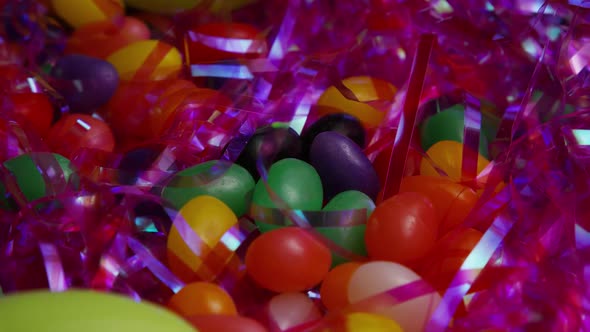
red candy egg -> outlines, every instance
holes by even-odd
[[[371,259],[392,261],[404,264],[411,263],[423,257],[432,247],[437,239],[439,219],[433,204],[427,197],[418,193],[408,192],[396,195],[384,201],[376,207],[368,221],[365,236],[367,250]]]
[[[80,149],[85,148],[96,149],[109,152],[113,151],[115,144],[114,138],[110,128],[104,121],[85,114],[70,114],[59,120],[51,129],[48,135],[48,143],[54,152],[70,157]]]
[[[309,289],[320,283],[327,273],[331,265],[331,252],[326,246],[319,242],[303,229],[296,227],[285,227],[262,234],[251,243],[246,255],[246,266],[248,274],[262,287],[276,292],[295,292]]]
[[[67,42],[65,54],[80,54],[105,59],[114,52],[134,42],[142,40],[146,40],[150,38],[150,32],[148,28],[142,21],[132,17],[126,17],[120,21],[110,21],[94,22],[78,27],[69,38]]]
[[[17,116],[17,121],[22,125],[31,127],[35,132],[41,136],[44,136],[48,131],[52,123],[54,112],[53,107],[46,95],[39,93],[34,93],[25,92],[10,94],[8,97],[13,107],[13,111]]]
[[[196,88],[191,82],[183,80],[174,80],[172,81],[134,82],[126,82],[121,84],[105,108],[107,117],[113,128],[114,133],[120,138],[127,140],[143,140],[152,138],[157,136],[160,133],[155,131],[153,127],[158,125],[162,126],[166,121],[168,117],[181,102],[188,91]]]
[[[198,26],[186,33],[185,38],[186,49],[190,63],[200,63],[243,58],[256,58],[262,56],[267,53],[267,47],[265,39],[260,35],[260,31],[254,27],[250,25],[238,23],[210,23]]]

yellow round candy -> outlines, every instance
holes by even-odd
[[[182,65],[182,59],[178,50],[172,46],[163,42],[155,40],[143,40],[131,44],[121,49],[110,55],[107,59],[116,69],[121,80],[128,81],[133,79],[145,81],[150,80],[162,80],[175,78],[180,72]]]
[[[359,101],[355,101],[348,99],[334,86],[329,87],[321,96],[317,103],[316,108],[320,115],[324,115],[334,113],[347,113],[356,117],[367,127],[374,127],[380,125],[386,114],[386,113],[365,103],[375,101],[393,101],[397,90],[393,85],[385,81],[367,76],[357,76],[344,79],[342,82],[347,88],[351,90]]]
[[[115,17],[124,15],[124,5],[122,0],[78,0],[74,1],[70,0],[52,0],[52,5],[54,10],[59,17],[75,28],[85,24],[113,19]]]
[[[228,230],[237,223],[237,218],[230,208],[216,197],[204,195],[192,199],[181,208],[169,234],[167,243],[169,268],[187,282],[199,279],[208,281],[213,280],[222,269],[224,264],[232,258],[223,244],[219,247],[219,241]],[[203,243],[195,244],[200,252],[198,255],[194,253],[184,240],[179,231],[183,219]]]
[[[462,179],[462,166],[463,144],[455,141],[440,141],[430,147],[426,153],[436,166],[445,172],[451,180],[457,181],[468,180],[466,179]],[[430,176],[441,176],[427,159],[422,159],[420,166],[420,174]],[[489,162],[486,158],[478,154],[477,169],[478,174],[486,167],[488,166]]]
[[[126,0],[127,4],[132,7],[156,13],[165,14],[173,14],[185,10],[193,8],[204,1],[200,0]],[[214,0],[210,5],[209,9],[214,12],[217,12],[227,10],[235,10],[257,1],[258,0],[234,0],[230,1],[226,0]]]
[[[375,314],[358,312],[356,313],[352,313],[346,316],[347,331],[382,332],[403,332],[402,328],[393,320],[383,316]]]
[[[0,322],[2,331],[23,332],[27,331],[44,332],[102,332],[106,331],[119,332],[141,331],[146,332],[193,332],[197,331],[179,316],[174,314],[166,308],[146,302],[137,302],[124,296],[88,290],[74,290],[53,293],[44,290],[21,293],[0,297]]]

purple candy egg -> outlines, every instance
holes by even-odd
[[[347,137],[333,131],[329,131],[318,134],[312,144],[310,152],[310,161],[317,171],[321,178],[324,190],[325,199],[329,200],[334,196],[341,192],[349,190],[356,190],[364,193],[375,200],[380,190],[380,185],[378,176],[371,163],[357,144]]]
[[[53,84],[65,99],[73,112],[82,113],[91,113],[101,106],[108,102],[117,88],[119,83],[119,78],[116,69],[108,62],[97,58],[81,55],[66,55],[58,60],[51,73],[53,80]]]

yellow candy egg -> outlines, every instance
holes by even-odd
[[[116,69],[121,80],[138,80],[142,81],[172,79],[178,76],[182,66],[182,59],[178,50],[174,47],[166,43],[155,40],[143,40],[131,44],[111,54],[107,59]]]
[[[129,6],[151,12],[163,14],[171,14],[192,8],[204,2],[201,0],[126,0],[126,2]],[[241,8],[249,4],[256,2],[258,0],[234,0],[230,1],[226,0],[215,0],[211,2],[209,9],[214,12],[217,12],[225,10],[233,10]]]
[[[121,295],[111,294],[87,290],[76,290],[54,293],[45,290],[41,291],[26,292],[0,297],[0,319],[2,331],[21,332],[81,332],[128,332],[132,331],[151,332],[194,332],[197,331],[181,318],[165,308],[146,302],[137,302]]]
[[[399,324],[392,320],[387,317],[375,314],[357,312],[349,314],[346,318],[347,331],[383,332],[401,332],[403,331]]]
[[[229,229],[237,223],[237,218],[229,207],[215,197],[204,195],[192,199],[181,208],[178,215],[173,224],[167,241],[168,263],[171,270],[185,281],[190,282],[198,279],[208,281],[213,280],[223,269],[228,262],[235,257],[220,240]],[[192,245],[196,247],[197,253],[193,252],[181,235],[181,230],[188,234],[191,230],[185,229],[187,225],[194,233],[184,236],[189,242],[191,237],[196,240]]]
[[[76,28],[82,25],[95,22],[110,20],[117,17],[122,17],[124,14],[124,6],[122,0],[78,0],[74,1],[70,0],[52,0],[52,6],[57,15],[69,24]]]
[[[440,141],[430,147],[426,153],[435,165],[446,173],[451,181],[458,181],[467,180],[462,178],[463,144],[455,141]],[[420,174],[430,176],[441,176],[426,158],[421,160],[420,169]],[[477,173],[479,173],[488,166],[489,162],[486,158],[479,154],[478,153],[477,168]]]
[[[343,85],[350,89],[358,100],[358,102],[347,98],[334,86],[329,87],[321,96],[316,106],[317,111],[320,115],[324,115],[334,113],[347,113],[356,117],[367,127],[374,127],[379,125],[385,117],[386,113],[368,104],[368,102],[383,101],[393,101],[397,90],[394,86],[385,81],[367,76],[357,76],[348,78],[342,81]]]

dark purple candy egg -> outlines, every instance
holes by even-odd
[[[298,134],[292,128],[284,127],[269,126],[258,129],[248,142],[235,162],[246,169],[256,181],[260,176],[256,164],[260,158],[267,169],[275,162],[287,158],[294,158],[299,159],[301,156],[301,140]]]
[[[304,157],[308,158],[310,148],[316,136],[323,132],[334,131],[339,133],[349,138],[356,143],[359,147],[364,148],[366,137],[365,131],[360,121],[355,117],[351,115],[343,113],[335,113],[333,114],[329,114],[318,119],[315,123],[305,130],[301,137],[303,145],[303,149]]]
[[[84,113],[91,113],[104,104],[111,98],[118,86],[119,82],[119,77],[115,68],[108,62],[97,58],[81,55],[66,55],[59,59],[52,71],[53,83],[56,88],[64,97],[73,112]]]
[[[310,152],[310,161],[317,171],[321,178],[324,190],[324,199],[329,200],[334,196],[341,192],[349,190],[356,190],[364,193],[375,200],[378,194],[380,188],[378,176],[371,163],[357,144],[347,137],[337,132],[329,131],[318,134],[313,142]]]

